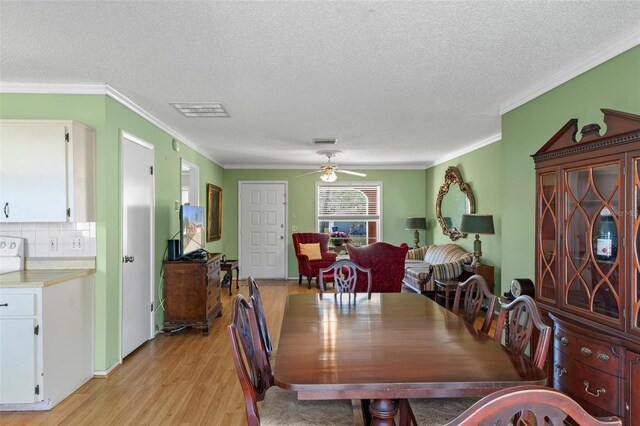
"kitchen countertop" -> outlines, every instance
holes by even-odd
[[[44,287],[57,284],[81,277],[95,274],[95,269],[40,269],[38,270],[25,270],[0,274],[0,288]]]

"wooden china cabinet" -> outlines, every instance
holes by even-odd
[[[563,127],[533,156],[536,172],[536,299],[554,332],[549,355],[550,385],[570,395],[591,413],[598,416],[615,415],[623,418],[626,425],[640,425],[640,127],[640,116],[603,108],[606,133],[600,136],[600,126],[593,124],[582,127],[580,142],[576,142],[577,120],[573,118]]]

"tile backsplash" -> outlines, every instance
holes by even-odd
[[[25,239],[25,257],[96,257],[96,222],[85,222],[65,223],[53,222],[49,223],[41,222],[14,222],[12,223],[0,223],[0,236],[20,237]]]

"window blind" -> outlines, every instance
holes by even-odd
[[[379,219],[380,215],[380,184],[360,185],[343,185],[318,185],[318,220],[339,219]]]

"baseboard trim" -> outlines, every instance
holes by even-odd
[[[108,379],[122,364],[121,362],[117,362],[117,363],[113,365],[109,368],[106,370],[98,370],[94,371],[94,373],[93,378],[100,379]]]

